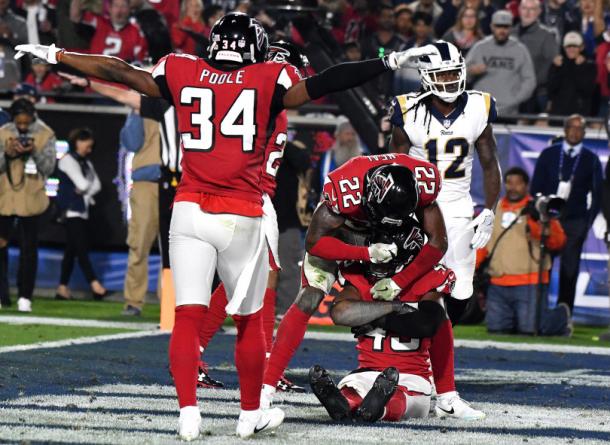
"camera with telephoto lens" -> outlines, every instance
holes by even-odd
[[[565,200],[555,195],[543,195],[538,193],[528,204],[524,210],[524,214],[528,214],[536,220],[539,220],[546,223],[552,219],[558,219],[565,204]]]

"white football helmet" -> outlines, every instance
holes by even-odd
[[[425,89],[445,102],[453,103],[465,90],[466,84],[466,70],[464,60],[458,48],[451,43],[440,40],[429,45],[433,53],[419,58],[419,71],[422,83]],[[438,79],[439,73],[449,72],[454,70],[458,76],[456,80],[446,81],[442,81]]]

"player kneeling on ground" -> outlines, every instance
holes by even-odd
[[[403,418],[425,417],[429,414],[432,388],[429,349],[432,336],[447,317],[441,301],[444,295],[449,295],[455,282],[454,273],[441,265],[436,265],[410,286],[402,290],[393,301],[378,301],[373,298],[372,291],[376,283],[395,274],[408,267],[424,245],[424,232],[417,222],[411,218],[406,220],[400,231],[392,233],[374,230],[371,242],[395,243],[399,247],[397,257],[387,264],[377,264],[347,263],[341,266],[341,274],[346,281],[345,287],[335,301],[331,310],[331,316],[336,325],[352,326],[357,342],[359,367],[340,381],[337,387],[327,372],[317,364],[311,368],[309,376],[312,390],[334,420],[351,419],[370,422],[380,420],[397,421]]]

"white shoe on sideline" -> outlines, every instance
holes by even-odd
[[[237,436],[243,439],[253,436],[253,435],[264,431],[266,432],[274,430],[282,424],[285,416],[284,412],[278,408],[273,408],[269,409],[261,409],[253,411],[241,411],[236,429]]]
[[[181,440],[187,441],[191,441],[200,436],[201,417],[199,409],[197,406],[188,406],[180,409],[180,414],[178,426],[178,432]]]
[[[486,417],[485,413],[481,411],[473,409],[470,404],[462,399],[457,392],[453,392],[446,395],[445,394],[437,396],[435,406],[435,410],[437,417],[449,417],[466,420],[479,420]]]
[[[264,410],[270,409],[272,405],[274,396],[276,392],[276,388],[266,384],[263,384],[261,391],[260,400],[260,408]]]
[[[32,312],[32,304],[31,300],[23,297],[20,297],[17,302],[17,307],[19,312]]]

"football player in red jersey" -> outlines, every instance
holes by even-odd
[[[81,0],[73,0],[70,6],[70,17],[73,22],[93,29],[94,32],[89,45],[89,52],[93,54],[101,54],[119,57],[130,62],[141,62],[147,57],[148,49],[148,44],[138,25],[129,21],[129,2],[125,0],[111,0],[109,8],[109,18],[89,11],[82,12]]]
[[[271,200],[275,196],[276,182],[276,175],[282,159],[287,138],[287,120],[286,111],[282,111],[276,118],[275,129],[268,140],[265,155],[262,178],[263,202],[263,224],[265,228],[265,235],[269,249],[269,274],[263,302],[263,323],[266,347],[266,357],[269,357],[272,345],[275,322],[275,314],[276,290],[279,272],[281,269],[278,252],[279,236],[276,213]],[[227,304],[227,297],[225,287],[221,283],[213,293],[200,336],[200,345],[202,354],[212,338],[222,325],[227,316],[225,308]],[[266,60],[278,63],[289,63],[297,68],[303,74],[309,63],[306,56],[301,53],[298,47],[286,41],[278,41],[270,44]],[[212,378],[209,374],[207,365],[202,359],[199,363],[198,387],[224,387],[222,383]],[[294,384],[283,378],[278,385],[282,390],[288,390],[294,392],[305,392],[304,388]]]
[[[270,406],[277,382],[303,339],[309,318],[316,310],[325,295],[329,293],[337,277],[337,261],[363,261],[367,263],[387,263],[397,254],[395,244],[375,243],[367,247],[356,241],[346,242],[340,239],[343,225],[366,232],[372,225],[399,229],[414,211],[430,241],[409,267],[391,279],[380,280],[372,289],[375,299],[393,300],[402,288],[406,288],[426,273],[441,259],[447,247],[445,229],[442,215],[435,201],[441,185],[437,169],[430,163],[399,154],[355,157],[329,174],[324,185],[322,202],[315,211],[306,236],[306,253],[303,261],[301,290],[280,323],[265,374],[261,402],[265,406]]]
[[[261,221],[263,213],[260,181],[268,132],[278,114],[285,108],[294,108],[330,93],[357,86],[387,71],[413,65],[421,56],[429,53],[429,48],[416,48],[361,62],[339,64],[304,80],[300,79],[297,69],[289,64],[263,63],[268,45],[267,35],[260,23],[244,14],[230,13],[219,20],[211,30],[208,54],[205,59],[186,55],[171,54],[161,59],[151,73],[136,68],[115,57],[79,54],[51,46],[29,44],[16,46],[17,58],[29,53],[55,64],[61,62],[90,76],[122,84],[151,97],[163,97],[175,106],[184,154],[182,162],[183,173],[174,204],[170,233],[170,255],[176,291],[175,324],[169,346],[170,369],[174,378],[180,408],[179,435],[189,441],[199,436],[201,420],[196,398],[197,368],[199,357],[199,333],[211,296],[211,285],[216,269],[226,288],[229,301],[226,309],[235,321],[238,332],[235,357],[240,383],[241,409],[236,432],[242,438],[273,429],[282,423],[284,415],[280,409],[260,409],[260,392],[265,360],[265,349],[261,311],[267,279],[267,254]]]
[[[310,368],[310,383],[314,393],[325,407],[332,418],[336,420],[352,419],[373,422],[379,419],[397,421],[405,417],[426,417],[430,409],[430,396],[432,391],[429,349],[432,335],[447,317],[441,299],[451,292],[456,279],[454,273],[441,265],[434,266],[391,301],[378,301],[373,298],[371,292],[374,285],[381,279],[389,278],[407,268],[424,246],[424,233],[418,222],[409,217],[401,228],[394,232],[379,231],[374,228],[371,242],[395,243],[398,247],[397,257],[387,264],[343,263],[340,267],[345,286],[331,307],[331,316],[336,325],[352,326],[358,341],[357,345],[359,366],[336,386],[327,372],[319,364]]]

